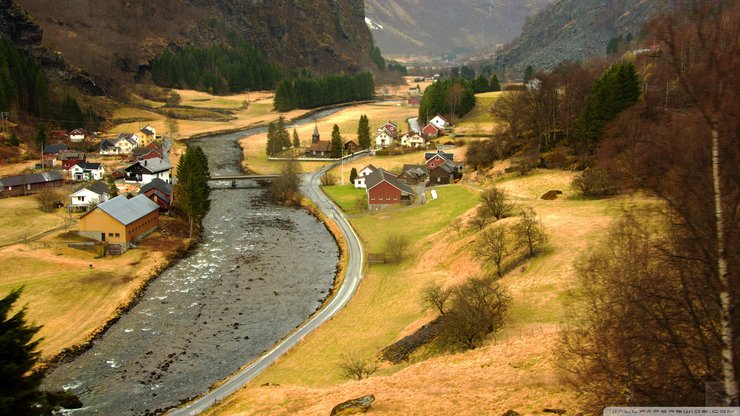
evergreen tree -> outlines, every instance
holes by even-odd
[[[495,92],[501,91],[501,87],[500,83],[496,74],[493,74],[490,81],[489,85],[490,91],[497,91]]]
[[[189,221],[190,237],[192,238],[195,225],[200,222],[207,212],[210,207],[210,202],[209,198],[210,192],[207,181],[209,174],[207,158],[205,154],[200,147],[188,147],[185,154],[180,159],[177,169],[177,184],[175,185],[174,194],[176,195],[175,204],[185,215]]]
[[[61,125],[64,129],[71,130],[82,126],[84,122],[83,114],[77,101],[71,96],[67,95],[64,100],[61,106],[60,118],[61,120]]]
[[[453,88],[458,89],[462,88],[462,94],[459,100],[454,106],[454,112],[456,117],[461,117],[471,110],[475,105],[475,94],[470,84],[463,80],[455,79],[448,79],[436,82],[427,87],[422,97],[419,112],[419,120],[422,125],[426,124],[429,120],[437,114],[442,114],[452,118],[452,107],[448,98],[448,91]]]
[[[275,123],[271,122],[268,125],[267,139],[266,148],[266,152],[268,156],[272,156],[276,153],[278,145],[277,144],[277,131]]]
[[[615,118],[619,113],[639,100],[640,92],[639,77],[633,64],[628,62],[621,62],[606,69],[600,78],[595,81],[590,92],[578,122],[576,135],[582,149],[586,151],[593,151],[596,145],[603,135],[603,127],[605,123]]]
[[[341,136],[338,125],[335,124],[333,127],[331,137],[331,152],[330,154],[332,158],[339,158],[342,156],[343,144]]]
[[[285,126],[285,118],[281,115],[278,120],[276,125],[277,143],[282,151],[283,148],[290,148],[291,144],[290,136]]]
[[[471,84],[472,87],[475,93],[481,93],[490,91],[490,86],[488,81],[485,76],[481,75],[479,77],[475,78]]]
[[[28,415],[43,414],[37,406],[43,399],[43,394],[39,389],[44,373],[32,371],[40,356],[37,348],[41,340],[33,338],[41,327],[30,325],[26,322],[26,308],[17,309],[12,307],[21,295],[22,289],[16,289],[0,300],[0,380],[0,414],[9,415]],[[11,315],[12,310],[16,310],[15,314]]]
[[[358,173],[356,168],[353,167],[351,170],[349,180],[351,184],[355,182],[353,181],[358,177]]]
[[[117,196],[118,196],[118,189],[112,176],[108,176],[107,182],[109,190],[109,198],[113,198]]]
[[[523,82],[526,83],[530,81],[533,77],[535,72],[534,68],[532,65],[528,65],[525,70],[523,78]]]
[[[370,130],[369,121],[366,115],[362,114],[360,118],[358,125],[357,135],[360,148],[365,149],[369,148],[371,143]]]
[[[294,148],[296,148],[300,147],[300,142],[298,134],[295,128],[294,129],[292,135],[293,142],[292,143]]]
[[[332,75],[322,78],[314,78],[303,75],[292,79],[284,79],[278,84],[275,95],[274,104],[276,110],[282,112],[297,108],[306,109],[327,105],[353,101],[371,99],[374,94],[374,81],[371,73],[367,72],[355,75]]]
[[[370,51],[370,56],[372,60],[381,71],[385,71],[386,66],[384,58],[383,58],[379,48],[375,45]]]

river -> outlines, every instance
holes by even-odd
[[[262,189],[232,189],[223,185],[212,191],[210,211],[203,221],[204,229],[203,240],[189,257],[179,260],[150,284],[139,303],[115,324],[87,351],[71,362],[58,367],[47,376],[44,383],[46,389],[65,389],[79,395],[85,407],[73,414],[134,415],[158,413],[187,399],[207,391],[212,384],[225,378],[272,346],[319,308],[332,286],[339,253],[336,243],[324,225],[304,210],[277,206],[267,202]],[[222,134],[191,140],[188,145],[200,145],[208,156],[210,172],[215,175],[239,174],[241,153],[236,141],[242,137],[262,132],[265,128],[255,128],[236,133]],[[324,111],[298,122],[309,122],[333,113],[336,109]]]

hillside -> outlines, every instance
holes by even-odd
[[[372,39],[364,20],[363,0],[334,0],[316,3],[311,7],[299,0],[287,0],[279,3],[267,0],[245,2],[233,0],[168,0],[148,2],[142,0],[89,2],[84,0],[73,0],[62,2],[50,2],[43,0],[16,0],[18,4],[27,10],[43,30],[43,44],[61,52],[70,63],[86,70],[98,81],[108,87],[124,84],[144,74],[150,60],[169,46],[189,45],[206,46],[223,42],[230,33],[235,33],[257,47],[278,63],[300,68],[309,68],[320,73],[343,71],[353,72],[370,67],[369,51],[372,45]]]
[[[442,0],[421,1],[417,0],[365,0],[365,13],[372,23],[370,24],[375,41],[385,55],[418,55],[439,56],[446,53],[490,50],[497,44],[508,42],[520,33],[521,28],[527,15],[551,2],[553,0],[468,0],[451,2]]]
[[[38,62],[44,67],[47,78],[52,81],[59,81],[75,85],[79,88],[91,94],[97,94],[102,92],[87,73],[71,66],[63,57],[42,45],[42,30],[31,16],[11,0],[0,0],[0,37],[8,39],[13,45]]]
[[[637,36],[646,22],[664,7],[666,3],[646,0],[616,0],[612,1],[570,0],[558,0],[527,20],[522,30],[522,34],[509,45],[496,59],[496,63],[515,79],[519,79],[528,65],[545,70],[552,69],[559,63],[565,61],[583,61],[595,56],[604,55],[609,40],[614,37],[630,34]]]

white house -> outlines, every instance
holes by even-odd
[[[382,129],[376,134],[375,139],[375,148],[384,148],[393,145],[393,135],[386,129]]]
[[[83,142],[87,134],[86,130],[81,128],[79,128],[71,131],[70,130],[69,137],[70,141],[75,142]]]
[[[411,147],[415,148],[424,147],[426,143],[425,139],[416,133],[405,133],[401,138],[401,146],[406,147]]]
[[[87,210],[109,199],[109,186],[99,180],[82,187],[69,195],[70,201],[69,210]]]
[[[438,114],[428,122],[432,124],[439,129],[442,130],[449,127],[449,122],[442,116]]]
[[[100,155],[119,155],[130,154],[138,145],[138,141],[139,139],[137,135],[128,133],[120,133],[116,138],[110,139],[103,139],[100,144],[99,151]]]
[[[93,179],[98,180],[103,179],[105,175],[104,166],[100,163],[92,163],[81,161],[79,161],[68,170],[72,178],[76,181],[85,181]]]
[[[366,183],[365,181],[367,176],[371,174],[378,169],[371,164],[358,171],[358,175],[354,182],[354,188],[366,188]]]
[[[137,161],[125,168],[126,175],[124,180],[127,182],[135,182],[144,185],[150,182],[155,178],[159,178],[167,183],[172,183],[171,170],[174,167],[166,160],[157,157],[153,158]]]

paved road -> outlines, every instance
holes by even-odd
[[[206,410],[217,402],[233,393],[253,379],[306,336],[332,317],[348,303],[356,290],[362,277],[363,251],[357,235],[343,216],[340,209],[320,190],[320,176],[334,165],[304,175],[301,190],[304,195],[310,199],[328,216],[337,222],[348,244],[348,256],[349,260],[343,283],[329,303],[296,331],[286,338],[247,367],[234,374],[221,385],[195,400],[180,408],[172,410],[168,415],[177,416],[196,415]]]

